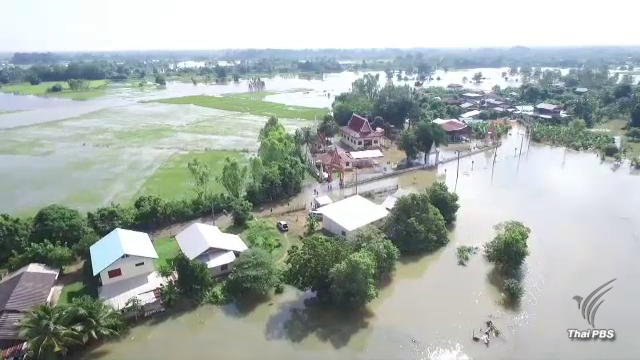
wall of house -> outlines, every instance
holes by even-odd
[[[323,216],[323,220],[322,221],[323,225],[323,229],[332,233],[336,235],[349,237],[348,236],[350,235],[348,231],[347,231],[333,220],[326,216]]]
[[[362,139],[358,139],[354,138],[347,134],[343,132],[342,134],[341,132],[341,141],[353,149],[357,150],[362,148],[364,147],[364,143]],[[358,145],[358,141],[360,141],[360,145]]]
[[[100,272],[100,276],[103,286],[107,284],[127,279],[155,271],[154,259],[124,255],[127,256],[120,259],[108,267],[104,270]],[[120,276],[109,278],[108,273],[110,270],[114,270],[120,268],[122,273]],[[138,266],[135,265],[140,263],[144,263]]]
[[[222,270],[222,266],[217,266],[209,269],[212,275],[215,276],[220,276],[229,273],[233,268],[234,262],[227,264],[227,268],[224,270]]]

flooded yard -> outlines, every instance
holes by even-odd
[[[461,206],[449,246],[429,256],[402,259],[392,281],[380,290],[380,295],[364,311],[344,315],[316,306],[311,299],[314,295],[289,288],[282,294],[254,308],[205,306],[193,311],[161,318],[151,324],[134,328],[124,340],[104,345],[86,355],[85,359],[172,359],[185,357],[206,358],[212,356],[233,359],[544,359],[635,359],[637,355],[636,335],[640,315],[634,308],[639,291],[637,280],[640,276],[637,256],[640,251],[640,216],[635,209],[640,200],[640,186],[637,178],[625,165],[616,171],[592,153],[576,153],[557,148],[533,145],[518,158],[512,152],[521,142],[516,130],[497,152],[495,168],[492,169],[493,153],[488,152],[461,159],[459,175],[456,183],[457,162],[448,163],[437,170],[416,172],[378,182],[377,186],[396,184],[418,190],[425,188],[438,176],[445,177],[448,186],[457,190]],[[495,224],[510,219],[522,221],[533,230],[529,242],[530,254],[524,267],[523,277],[526,293],[518,309],[508,309],[501,305],[496,274],[480,254],[473,256],[466,267],[457,265],[455,250],[458,245],[479,245],[493,238]],[[575,295],[585,296],[599,285],[613,278],[618,278],[598,312],[597,327],[616,329],[616,341],[580,341],[567,339],[567,329],[589,329],[588,325],[576,308]],[[488,348],[471,340],[472,330],[480,328],[489,317],[502,332],[505,338],[492,341]]]

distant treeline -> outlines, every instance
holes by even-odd
[[[337,60],[366,60],[381,59],[390,60],[411,55],[421,54],[431,63],[440,67],[462,68],[516,66],[538,66],[571,67],[594,62],[598,65],[605,64],[613,65],[629,61],[635,62],[640,61],[640,47],[565,47],[531,48],[518,46],[510,48],[441,49],[416,48],[408,49],[298,49],[239,49],[188,51],[140,51],[94,52],[42,53],[14,53],[11,63],[23,65],[46,63],[95,60],[128,61],[144,61],[157,60],[180,61],[188,60],[205,61],[214,59],[231,61],[268,59],[295,60],[311,60],[319,58],[329,58]]]

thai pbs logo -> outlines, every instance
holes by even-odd
[[[578,310],[581,312],[582,316],[592,328],[587,330],[568,329],[568,337],[571,339],[582,339],[586,340],[590,339],[613,340],[615,339],[615,330],[611,329],[599,329],[595,327],[595,318],[598,310],[605,300],[603,296],[613,288],[613,285],[604,290],[605,287],[615,281],[615,278],[598,287],[585,298],[577,295],[572,298],[578,303]]]

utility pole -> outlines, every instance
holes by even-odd
[[[522,156],[521,155],[523,144],[524,138],[526,134],[523,134],[521,140],[520,153],[519,151],[518,157]]]
[[[213,226],[215,226],[215,218],[214,207],[214,203],[213,201],[211,206],[212,210],[212,218]]]
[[[456,176],[456,180],[454,188],[454,192],[456,191],[457,187],[458,178],[459,174],[459,167],[460,155],[460,151],[457,151],[457,167]]]
[[[355,176],[355,192],[357,196],[358,190],[358,183],[357,172],[357,168],[358,167],[354,166]]]

